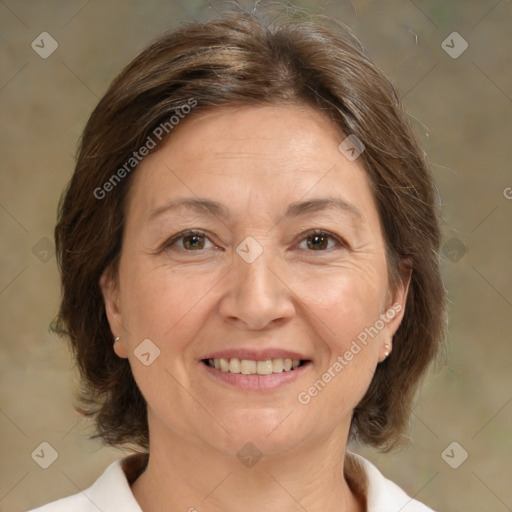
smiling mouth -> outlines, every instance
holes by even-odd
[[[257,361],[244,359],[233,358],[229,359],[221,358],[211,358],[209,359],[203,359],[202,362],[207,365],[218,370],[229,373],[249,375],[259,375],[264,376],[284,372],[291,372],[309,362],[308,360],[304,360],[284,358],[277,358]]]

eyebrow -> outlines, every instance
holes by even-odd
[[[363,216],[358,208],[343,199],[336,197],[328,197],[324,198],[315,198],[310,200],[293,202],[289,205],[283,218],[296,217],[334,208],[348,213],[357,220],[361,221]],[[218,217],[229,220],[232,216],[230,211],[227,207],[220,203],[212,200],[201,198],[184,198],[182,199],[169,201],[152,211],[147,220],[151,220],[165,212],[183,208],[185,208],[214,217]]]

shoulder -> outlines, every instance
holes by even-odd
[[[113,512],[119,510],[123,510],[123,512],[142,512],[131,491],[130,484],[125,471],[126,466],[136,455],[113,462],[95,482],[92,486],[76,494],[47,504],[29,511],[30,512],[98,512],[99,509],[103,512]]]
[[[346,454],[352,459],[352,464],[358,466],[364,475],[365,482],[364,484],[367,503],[367,512],[435,512],[434,510],[408,496],[406,492],[393,482],[383,476],[381,472],[370,462],[361,456],[353,453]]]

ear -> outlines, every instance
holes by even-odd
[[[411,263],[407,261],[402,264],[400,271],[400,281],[395,285],[394,290],[390,290],[388,294],[388,299],[384,316],[386,325],[381,338],[381,344],[379,357],[379,361],[383,361],[392,350],[392,340],[394,335],[398,329],[404,317],[409,287],[413,270]]]
[[[105,305],[105,309],[110,328],[114,338],[119,336],[120,340],[116,343],[112,340],[114,350],[119,357],[126,358],[128,353],[123,335],[126,331],[123,329],[122,312],[120,302],[120,292],[117,278],[113,274],[111,268],[105,269],[100,278],[99,283]]]

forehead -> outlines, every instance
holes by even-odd
[[[256,202],[262,210],[270,211],[280,203],[284,209],[297,200],[339,193],[345,201],[361,203],[363,214],[373,202],[366,172],[359,160],[349,161],[337,148],[346,136],[325,114],[306,105],[261,106],[212,108],[183,120],[159,149],[145,158],[136,170],[130,193],[130,209],[135,208],[144,216],[172,198],[205,197],[242,209]]]
[[[286,167],[285,163],[299,156],[306,164],[309,159],[318,159],[319,153],[328,146],[341,140],[343,135],[338,127],[325,115],[309,106],[302,105],[269,105],[211,108],[185,121],[173,138],[169,139],[170,144],[180,148],[183,152],[183,156],[191,156],[197,163],[205,160],[210,163],[220,158],[226,162],[220,165],[225,168],[229,159],[259,160],[260,170],[264,172],[270,168],[274,173],[279,162],[282,168]],[[293,161],[294,169],[301,170],[296,161]]]

